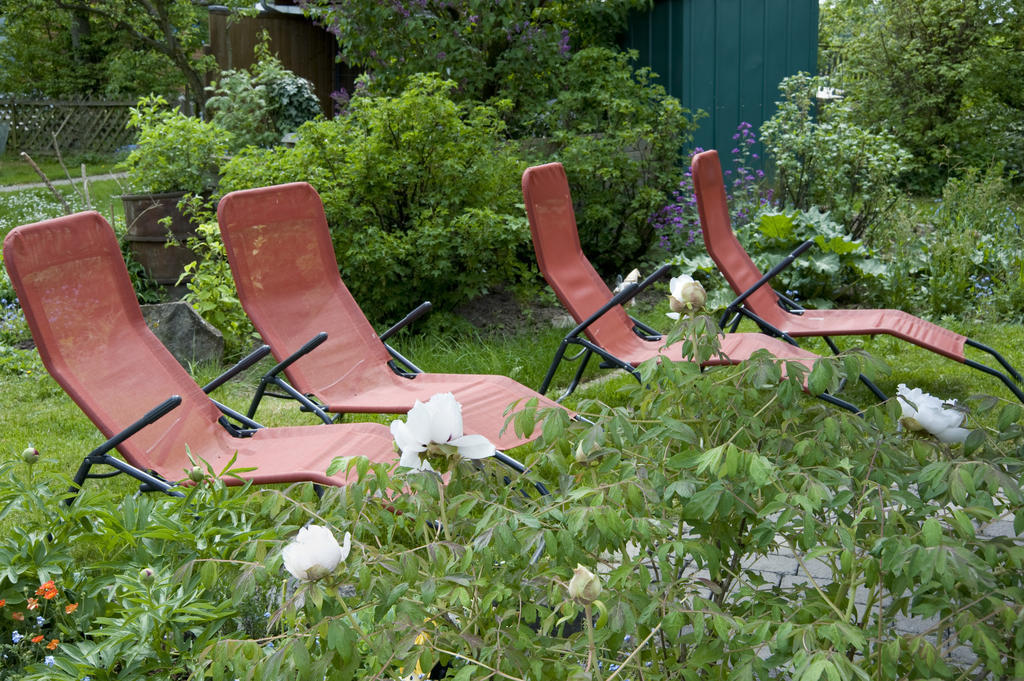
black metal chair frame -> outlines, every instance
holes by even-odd
[[[576,388],[591,357],[596,354],[604,360],[600,368],[619,368],[628,372],[639,382],[641,378],[639,370],[631,364],[621,359],[585,338],[580,336],[588,327],[617,305],[626,303],[666,274],[671,268],[671,264],[665,264],[641,282],[628,284],[599,309],[569,332],[562,340],[538,392],[545,394],[562,360],[570,362],[582,360],[565,392],[555,400],[560,402],[571,394]],[[648,341],[657,341],[662,339],[664,335],[630,316],[633,325],[633,331],[640,337]],[[827,393],[815,396],[831,404],[855,413],[862,412],[856,406]],[[570,345],[580,345],[582,350],[566,358],[565,353]]]
[[[313,413],[325,424],[337,423],[344,414],[337,414],[333,419],[320,402],[311,396],[302,394],[286,381],[281,375],[286,368],[324,343],[328,337],[327,332],[320,332],[298,349],[266,372],[262,377],[244,418],[249,420],[253,418],[260,403],[264,397],[296,400],[300,405],[300,411]],[[394,359],[388,363],[395,373],[406,378],[412,378],[423,371],[386,342],[394,334],[429,313],[433,305],[427,300],[418,306],[398,322],[378,336]],[[524,465],[501,451],[496,451],[494,458],[503,465],[520,474],[525,473],[526,469]],[[534,485],[541,495],[549,495],[549,490],[541,483],[537,481]],[[283,392],[273,392],[271,386],[272,386]],[[510,484],[511,480],[505,477],[506,484]]]
[[[149,411],[139,419],[91,451],[83,460],[73,478],[73,484],[69,489],[69,495],[65,501],[68,506],[73,503],[86,479],[108,478],[124,473],[140,481],[139,492],[157,491],[180,498],[186,496],[175,488],[175,483],[165,479],[153,471],[144,471],[110,454],[117,446],[136,433],[167,415],[181,404],[181,396],[173,395]],[[211,400],[223,414],[218,421],[233,437],[248,437],[264,426],[215,400]],[[233,366],[202,387],[203,392],[208,394],[241,372],[258,362],[270,352],[269,346],[263,345],[245,357]],[[115,471],[100,473],[91,472],[92,466],[103,465],[113,467]]]
[[[753,321],[766,334],[777,337],[795,346],[799,345],[793,337],[768,322],[745,306],[746,299],[786,269],[814,244],[814,240],[809,240],[802,243],[781,261],[730,303],[725,310],[720,321],[720,326],[732,332],[736,330],[742,318],[746,317]],[[993,357],[1009,375],[982,363],[965,357],[963,364],[998,378],[1020,401],[1024,402],[1024,393],[1019,384],[1024,382],[1024,378],[997,350],[967,337],[965,344]],[[801,315],[806,311],[799,304],[779,292],[772,290],[777,297],[779,306],[789,314]],[[858,379],[881,400],[889,399],[870,379],[861,374]],[[841,351],[831,336],[823,335],[821,337],[837,356]]]
[[[247,418],[254,417],[260,403],[264,397],[295,400],[299,403],[301,411],[312,413],[325,423],[335,423],[341,414],[332,419],[321,403],[312,396],[303,394],[290,385],[281,375],[289,366],[321,345],[328,337],[327,332],[320,332],[291,354],[266,372],[262,377],[247,411]],[[393,358],[388,364],[395,373],[406,378],[412,378],[423,371],[386,342],[391,336],[430,312],[433,306],[426,300],[409,313],[404,318],[378,336]]]

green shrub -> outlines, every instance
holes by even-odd
[[[211,122],[231,132],[233,150],[249,146],[270,147],[280,143],[283,134],[296,131],[302,123],[315,118],[321,113],[320,105],[310,82],[286,69],[263,42],[256,47],[256,62],[250,70],[226,70],[206,90],[212,94],[206,103],[207,112],[211,114]]]
[[[592,46],[615,47],[622,32],[626,30],[629,11],[648,7],[650,0],[567,0],[518,0],[510,3],[491,0],[399,0],[390,4],[372,0],[350,0],[342,4],[326,0],[310,0],[306,9],[337,37],[341,54],[347,64],[373,74],[369,87],[381,94],[398,95],[421,73],[437,72],[459,84],[454,96],[460,101],[496,102],[508,99],[513,105],[502,112],[514,136],[528,134],[528,120],[558,94],[565,82],[562,72],[572,52]],[[341,92],[338,96],[344,101],[351,93]]]
[[[889,230],[877,230],[871,240],[886,257],[889,275],[881,295],[885,304],[915,310],[934,318],[949,315],[965,320],[1020,322],[1024,317],[1024,238],[1020,230],[1024,220],[1024,207],[1010,190],[1001,166],[993,166],[983,173],[972,169],[948,181],[939,200],[935,202],[905,202]]]
[[[1024,142],[1024,102],[1019,84],[1024,75],[1024,63],[1019,57],[1024,16],[1012,3],[964,2],[957,0],[882,0],[876,3],[859,0],[832,0],[822,5],[823,28],[837,57],[843,87],[860,124],[888,129],[913,157],[906,181],[916,192],[938,193],[948,177],[971,167],[986,167],[999,161],[1020,172]]]
[[[840,412],[801,393],[803,378],[814,388],[829,387],[843,374],[872,373],[873,363],[857,354],[807,370],[791,364],[782,380],[780,366],[764,354],[737,368],[704,373],[693,363],[648,363],[640,367],[645,381],[625,388],[621,406],[582,404],[596,422],[571,424],[560,411],[543,421],[544,440],[526,454],[529,473],[511,476],[492,459],[454,465],[450,480],[357,459],[333,464],[358,479],[317,499],[309,487],[229,489],[209,478],[180,500],[152,495],[115,499],[95,481],[71,509],[59,502],[67,481],[32,479],[21,462],[1,464],[0,505],[20,521],[0,537],[0,596],[17,607],[50,578],[62,599],[79,605],[68,617],[18,623],[0,609],[0,643],[29,626],[58,641],[50,667],[38,649],[19,661],[18,678],[41,680],[184,678],[314,679],[405,678],[419,670],[449,679],[502,678],[547,680],[641,678],[654,681],[684,678],[815,679],[955,678],[1024,674],[1022,548],[1013,537],[1024,528],[1024,491],[1020,483],[1021,406],[972,399],[967,443],[952,446],[898,428],[896,403],[871,408],[860,417]],[[283,570],[282,547],[308,521],[325,527],[340,541],[348,532],[352,549],[337,569],[317,580],[299,582]],[[716,343],[700,317],[674,333],[704,357]],[[601,592],[568,590],[587,570],[596,576]],[[513,420],[527,429],[537,416],[528,407]],[[782,558],[791,563],[785,578],[767,565]],[[552,492],[544,497],[533,484],[541,480]]]
[[[658,234],[649,218],[667,203],[680,178],[681,152],[695,126],[677,100],[667,95],[648,69],[634,70],[630,64],[631,55],[602,48],[589,48],[576,53],[561,72],[561,88],[555,100],[546,103],[531,122],[530,129],[546,143],[523,149],[531,163],[562,161],[570,183],[582,247],[590,260],[606,277],[625,272],[646,260]]]
[[[255,331],[238,298],[219,228],[215,220],[200,222],[196,230],[197,236],[189,240],[188,246],[197,256],[196,260],[186,265],[182,277],[190,277],[186,283],[188,292],[184,298],[203,318],[222,333],[225,345],[225,353],[228,358],[239,357],[250,349],[255,336]]]
[[[777,113],[762,125],[761,135],[776,185],[776,199],[803,210],[813,207],[830,212],[854,238],[860,238],[887,213],[894,202],[894,183],[906,167],[909,157],[890,134],[870,130],[860,125],[850,105],[841,99],[821,106],[816,98],[819,88],[827,84],[828,80],[801,73],[784,79],[779,87],[783,97]]]
[[[129,190],[144,193],[183,191],[195,194],[208,193],[216,187],[219,166],[230,146],[230,134],[220,126],[183,114],[178,108],[168,109],[166,100],[158,96],[151,96],[140,99],[137,107],[130,110],[129,126],[139,130],[138,144],[120,166],[128,173]]]
[[[294,149],[242,152],[224,168],[224,191],[301,180],[308,181],[318,190],[324,202],[343,279],[366,312],[376,321],[401,315],[426,298],[443,310],[480,295],[494,287],[516,282],[523,270],[516,256],[529,239],[518,188],[521,165],[502,137],[503,126],[494,107],[455,104],[449,96],[456,84],[427,75],[414,78],[409,88],[397,97],[369,95],[353,97],[346,113],[336,119],[303,125]]]

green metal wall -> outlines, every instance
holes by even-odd
[[[694,142],[695,146],[718,149],[724,162],[735,145],[732,137],[741,121],[750,122],[756,135],[761,124],[775,112],[779,81],[799,71],[816,73],[818,15],[818,0],[655,0],[653,11],[632,18],[626,46],[638,51],[640,65],[651,67],[660,77],[661,84],[692,111],[703,110],[709,115],[701,120]]]

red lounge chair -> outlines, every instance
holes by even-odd
[[[582,252],[566,174],[560,162],[527,168],[523,176],[522,188],[539,269],[559,299],[578,324],[563,340],[539,391],[545,393],[570,343],[583,347],[583,357],[577,372],[562,399],[574,390],[590,357],[595,354],[604,360],[602,366],[625,369],[639,379],[638,364],[651,358],[662,357],[683,362],[682,343],[666,348],[659,333],[629,316],[621,305],[666,273],[669,266],[664,266],[642,282],[628,286],[614,296]],[[732,365],[749,358],[756,350],[765,349],[778,358],[799,361],[810,370],[819,356],[789,344],[754,333],[733,333],[721,338],[721,356],[710,359],[703,366]],[[822,399],[856,412],[857,408],[826,393]],[[580,336],[585,332],[589,340]]]
[[[427,302],[379,338],[340,277],[322,201],[313,187],[303,182],[283,185],[228,193],[219,204],[218,221],[240,300],[244,309],[280,364],[268,373],[248,413],[251,417],[263,395],[293,398],[327,422],[324,412],[403,413],[438,392],[452,392],[462,406],[465,432],[484,435],[501,450],[518,446],[536,437],[515,435],[513,427],[504,428],[507,408],[514,402],[536,399],[539,407],[559,407],[556,403],[505,376],[424,373],[384,343],[391,334],[429,309]],[[285,394],[264,392],[268,385],[278,386]],[[277,377],[283,369],[289,382]]]
[[[717,152],[713,150],[697,154],[692,160],[692,175],[703,236],[707,250],[737,295],[722,317],[723,329],[731,316],[734,329],[743,315],[752,319],[765,333],[791,341],[795,338],[812,336],[823,337],[835,353],[839,350],[830,336],[889,334],[997,377],[1023,402],[1024,394],[1018,384],[1024,379],[1000,354],[991,348],[947,329],[902,311],[881,309],[825,310],[805,310],[770,287],[769,281],[814,243],[808,240],[768,273],[762,275],[732,231],[721,167]],[[965,357],[965,346],[969,346],[993,356],[1006,373]],[[886,397],[878,388],[864,381],[882,400]]]
[[[74,478],[73,493],[89,478],[126,473],[140,480],[142,489],[177,495],[172,481],[182,479],[191,466],[185,448],[219,472],[237,455],[234,467],[255,468],[240,475],[258,484],[309,481],[322,485],[343,485],[344,475],[328,477],[325,472],[333,457],[363,455],[376,462],[397,462],[390,431],[380,424],[264,428],[212,400],[207,393],[268,352],[255,353],[226,374],[201,389],[145,325],[114,232],[99,213],[88,212],[19,227],[9,233],[3,243],[4,260],[44,365],[60,385],[109,440],[87,455]],[[102,463],[116,471],[91,475],[91,467]],[[124,461],[109,454],[116,446]],[[242,482],[228,478],[229,485]]]

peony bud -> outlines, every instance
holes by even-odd
[[[147,567],[140,570],[139,575],[140,581],[147,585],[152,584],[155,580],[156,573],[151,567]]]
[[[38,460],[40,455],[37,449],[30,444],[22,453],[22,458],[24,462],[30,465],[35,464]]]
[[[203,470],[198,466],[193,466],[188,472],[188,477],[192,482],[199,483],[205,479],[205,474]]]
[[[587,603],[593,602],[601,595],[602,587],[599,578],[582,565],[578,564],[568,585],[568,593],[571,598]]]
[[[688,275],[681,275],[671,279],[669,284],[670,288],[669,300],[671,312],[667,313],[670,318],[678,320],[681,313],[695,313],[703,307],[706,301],[706,293],[701,284]]]

